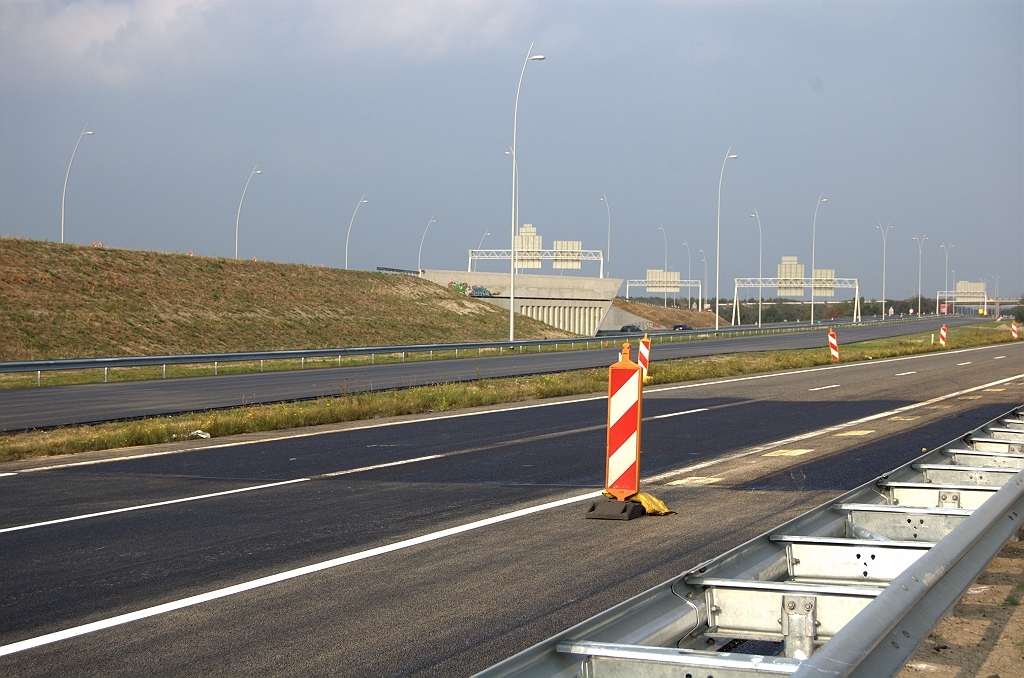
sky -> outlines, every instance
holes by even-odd
[[[773,277],[782,255],[797,255],[810,273],[813,229],[815,265],[860,280],[863,297],[881,296],[883,227],[892,222],[886,246],[886,297],[906,299],[918,291],[919,235],[922,291],[930,297],[949,280],[989,280],[989,292],[1012,297],[1024,292],[1024,15],[1021,2],[693,2],[538,2],[443,0],[357,2],[228,0],[0,1],[0,236],[60,241],[62,191],[72,151],[88,123],[69,174],[65,201],[66,242],[232,257],[239,218],[239,257],[344,267],[346,230],[362,195],[349,242],[350,268],[415,268],[423,236],[422,267],[465,271],[471,247],[507,248],[510,243],[513,121],[517,83],[529,48],[547,58],[527,63],[518,105],[519,222],[534,224],[548,248],[554,240],[581,240],[585,249],[605,249],[611,210],[610,276],[637,279],[667,263],[684,277],[703,278],[702,249],[714,296],[719,179],[721,175],[720,290],[731,298],[733,278],[758,276],[758,212],[761,221],[764,276]],[[597,275],[597,264],[585,264],[575,275]],[[507,263],[487,262],[478,270],[506,270]],[[255,166],[240,212],[241,194]]]

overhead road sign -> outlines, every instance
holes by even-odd
[[[836,288],[843,289],[854,289],[854,322],[861,322],[861,311],[858,278],[827,278],[824,274],[833,273],[832,269],[817,269],[816,273],[821,274],[813,279],[807,278],[735,278],[733,313],[730,324],[735,325],[739,324],[738,304],[739,292],[740,288],[755,288],[774,287],[778,289],[780,296],[785,296],[781,292],[809,287],[813,284],[816,296],[831,296],[823,291]]]

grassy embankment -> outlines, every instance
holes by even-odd
[[[256,406],[175,416],[0,436],[0,461],[160,443],[183,438],[198,428],[217,436],[274,430],[416,413],[605,391],[607,369],[592,369],[559,374],[488,380],[464,384],[449,384],[388,392],[364,393],[292,403]],[[827,348],[738,354],[651,363],[652,385],[823,365],[831,362]],[[937,343],[931,344],[932,333],[921,334],[841,346],[842,363],[929,352],[940,350]],[[950,349],[1011,341],[1008,323],[990,323],[951,330],[949,340]]]

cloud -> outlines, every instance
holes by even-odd
[[[5,0],[0,3],[4,16],[4,76],[16,84],[52,86],[57,84],[125,88],[194,72],[228,72],[245,59],[305,55],[320,58],[382,52],[408,59],[430,59],[454,52],[472,51],[503,44],[534,16],[534,4],[465,0],[396,0],[379,2],[302,0],[284,3],[229,0],[137,0],[130,2],[79,1],[70,3]]]

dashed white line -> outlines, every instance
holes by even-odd
[[[992,359],[995,360],[1006,358],[1005,357],[1007,356],[1004,356],[1000,355],[1002,356],[997,356]]]
[[[905,376],[914,374],[918,373],[915,371],[909,371],[907,372],[899,373],[894,376]]]
[[[957,366],[963,366],[971,364],[973,364],[970,361],[966,362],[958,363]]]
[[[836,388],[841,386],[838,384],[835,384],[831,385],[813,388],[808,389],[808,391],[818,391],[822,390]]]
[[[678,412],[654,416],[649,417],[645,417],[644,420],[651,420],[672,417],[701,412],[708,411],[709,408],[699,408],[685,411]]]

